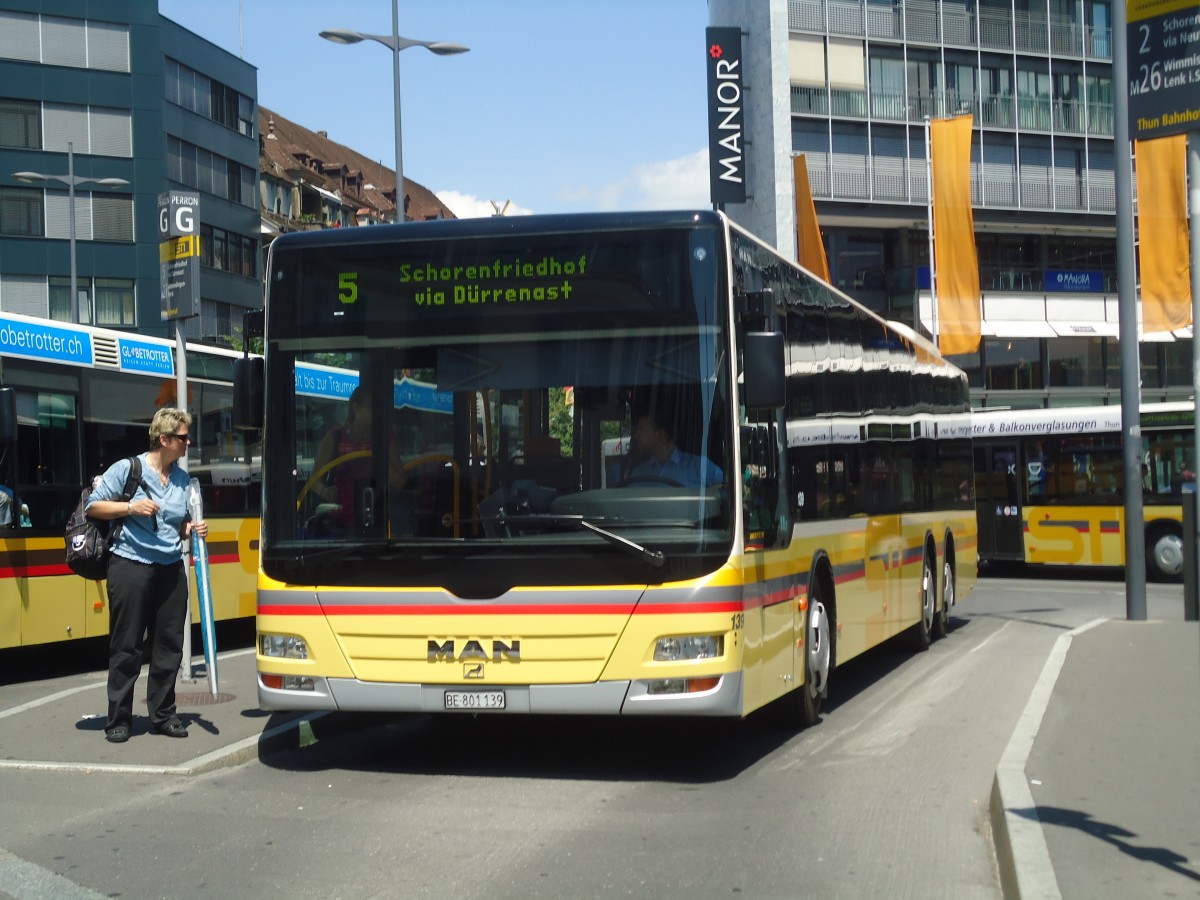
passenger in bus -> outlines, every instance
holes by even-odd
[[[314,476],[320,479],[313,491],[321,500],[336,506],[330,513],[333,520],[347,527],[353,525],[356,494],[370,482],[372,467],[371,452],[372,420],[371,396],[367,385],[361,384],[350,394],[345,424],[331,428],[322,440],[314,460]],[[402,490],[406,479],[403,462],[394,440],[389,442],[389,489],[394,492]]]
[[[663,413],[647,412],[639,417],[633,433],[633,445],[636,450],[648,458],[630,472],[625,483],[641,481],[655,481],[687,487],[715,487],[724,484],[724,476],[722,470],[707,458],[686,452],[676,447],[676,426]]]
[[[150,450],[140,456],[142,478],[131,501],[120,500],[131,465],[125,458],[109,467],[92,493],[87,507],[89,515],[104,520],[126,519],[113,549],[107,575],[110,628],[106,740],[117,744],[128,740],[131,734],[135,686],[142,663],[146,634],[151,642],[146,696],[151,730],[175,738],[187,738],[187,729],[176,713],[175,678],[181,662],[188,595],[187,573],[183,564],[183,540],[192,534],[207,535],[207,523],[191,523],[187,505],[188,473],[176,463],[189,452],[191,415],[182,409],[162,408],[155,413],[149,428]]]

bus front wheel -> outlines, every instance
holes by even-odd
[[[1153,580],[1169,582],[1182,582],[1184,561],[1183,550],[1183,541],[1181,531],[1171,526],[1154,528],[1146,538],[1146,552],[1148,573]]]

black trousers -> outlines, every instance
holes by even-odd
[[[176,675],[182,660],[182,650],[188,591],[186,572],[182,562],[164,565],[139,563],[113,554],[109,563],[107,585],[110,607],[110,628],[107,731],[118,725],[131,725],[134,693],[147,639],[151,648],[146,695],[150,721],[155,726],[165,725],[176,713],[175,691]]]

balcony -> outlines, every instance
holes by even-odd
[[[916,94],[896,92],[856,90],[791,84],[791,111],[793,115],[864,119],[891,122],[923,123],[925,117],[938,118],[970,112],[979,127],[1110,138],[1113,134],[1113,112],[1111,104],[1039,97],[1016,97],[1012,95],[986,95],[978,100],[955,91],[939,91]]]
[[[1046,16],[1045,12],[1011,14],[991,9],[971,11],[960,5],[939,3],[935,0],[909,0],[888,7],[849,0],[788,0],[788,26],[790,31],[857,37],[921,44],[1071,57],[1110,60],[1112,48],[1111,29],[1085,26],[1065,16]]]

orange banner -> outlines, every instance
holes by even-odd
[[[1135,141],[1136,172],[1138,195],[1138,232],[1143,332],[1148,333],[1171,331],[1185,327],[1192,323],[1189,244],[1189,226],[1186,207],[1186,135],[1182,134],[1145,141]]]
[[[933,120],[930,124],[931,163],[932,169],[938,347],[944,355],[978,352],[981,334],[979,271],[975,244],[970,182],[972,116]]]
[[[795,193],[797,238],[797,259],[800,265],[829,282],[830,276],[826,255],[821,236],[804,155],[800,154],[793,158]]]

